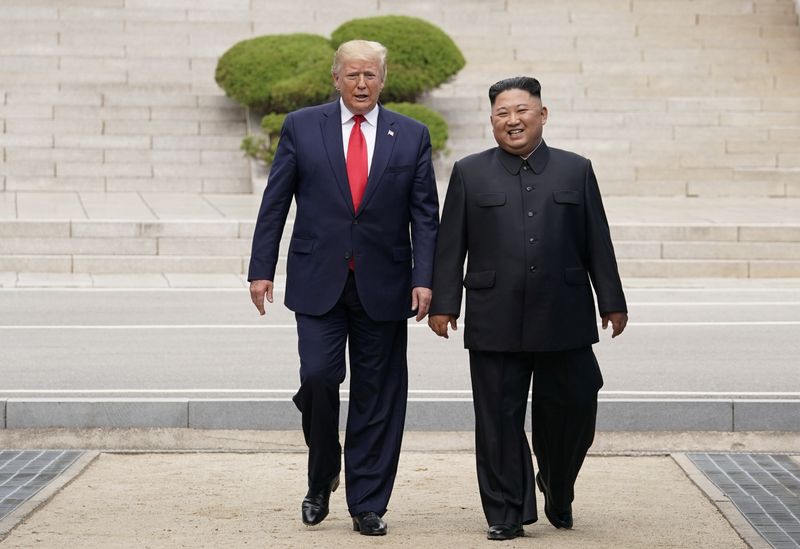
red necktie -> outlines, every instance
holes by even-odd
[[[368,164],[366,140],[361,130],[361,124],[365,119],[363,115],[353,115],[354,122],[349,139],[346,163],[348,177],[353,201],[354,209],[357,212],[361,202],[367,182],[368,176]]]

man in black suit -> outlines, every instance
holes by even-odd
[[[263,316],[265,297],[271,304],[279,244],[292,200],[297,204],[288,254],[285,305],[295,312],[299,344],[301,386],[293,400],[301,412],[304,435],[309,448],[308,491],[301,505],[301,518],[306,525],[317,525],[328,515],[330,493],[338,487],[342,462],[339,435],[339,387],[346,375],[345,346],[349,349],[350,397],[344,449],[346,497],[354,529],[365,535],[384,535],[387,530],[384,516],[396,474],[405,418],[408,380],[406,355],[408,318],[424,319],[430,302],[434,251],[439,212],[429,133],[426,126],[377,104],[386,76],[386,49],[377,42],[358,40],[342,43],[335,55],[332,70],[333,82],[341,97],[334,102],[290,113],[285,120],[255,228],[249,274],[251,299]]]
[[[524,536],[523,525],[537,521],[534,481],[544,494],[546,518],[557,528],[571,528],[575,479],[594,436],[598,392],[603,382],[591,345],[599,340],[591,283],[594,287],[604,330],[610,321],[616,338],[627,324],[627,309],[608,226],[591,161],[571,152],[548,147],[541,137],[548,112],[542,104],[540,82],[527,76],[505,79],[490,87],[491,121],[498,147],[462,158],[454,165],[444,205],[437,243],[429,324],[437,335],[448,338],[448,325],[455,330],[461,306],[462,284],[466,288],[465,345],[469,352],[476,425],[476,455],[480,496],[489,527],[487,539],[502,540]],[[535,478],[524,423],[532,377],[532,443],[539,471]],[[465,256],[469,257],[466,275],[462,274]]]

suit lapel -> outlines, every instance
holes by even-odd
[[[338,99],[336,102],[329,104],[330,108],[325,110],[321,122],[322,140],[336,183],[340,190],[344,201],[351,212],[354,213],[352,197],[347,176],[346,165],[342,143],[342,134],[341,113]]]
[[[366,189],[359,211],[363,211],[370,199],[375,193],[382,180],[383,174],[387,166],[396,142],[398,138],[399,129],[394,118],[382,107],[380,107],[375,142],[375,146]]]

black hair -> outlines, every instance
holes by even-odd
[[[541,99],[541,85],[538,80],[532,77],[524,76],[518,76],[501,80],[492,85],[489,89],[489,97],[491,105],[494,105],[496,97],[501,93],[513,89],[519,89],[528,92],[533,96]]]

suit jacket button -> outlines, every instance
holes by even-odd
[[[354,222],[351,224],[356,225],[358,224],[358,220],[357,219],[352,221]]]
[[[349,260],[351,257],[351,252],[347,251],[349,252],[345,252],[344,257],[345,260]]]
[[[534,266],[530,266],[530,270],[531,272],[535,272],[536,271],[536,267]]]

